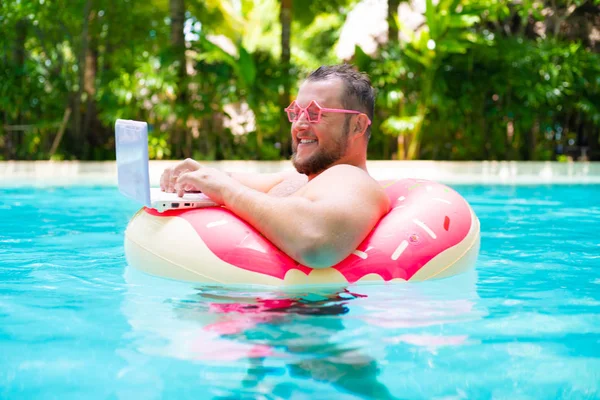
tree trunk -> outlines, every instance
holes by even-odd
[[[511,160],[512,154],[512,138],[514,134],[514,126],[512,120],[507,116],[505,116],[504,119],[506,121],[506,125],[504,137],[504,142],[505,146],[504,151],[504,160]],[[511,95],[512,97],[511,87],[509,86],[506,91],[504,98],[506,99],[504,109],[511,111]]]
[[[86,67],[86,61],[89,43],[89,26],[92,7],[92,0],[87,0],[84,9],[84,17],[81,38],[81,47],[78,62],[79,72],[78,89],[73,102],[73,137],[75,145],[75,155],[80,159],[83,155],[84,149],[89,145],[85,143],[86,138],[83,134],[82,117],[81,103],[84,90]]]
[[[86,95],[86,104],[85,115],[82,132],[85,139],[83,145],[83,158],[90,159],[90,147],[95,148],[103,143],[103,139],[96,136],[100,133],[94,129],[97,121],[97,117],[95,97],[96,93],[96,80],[98,65],[98,55],[97,40],[95,36],[89,34],[88,39],[88,50],[86,54],[85,61],[84,83],[83,84]],[[95,18],[95,12],[90,12],[90,25]]]
[[[392,157],[397,160],[406,160],[406,147],[407,137],[405,133],[401,133],[396,140],[396,148],[397,146],[396,155]],[[399,100],[398,116],[405,116],[405,98]]]
[[[6,110],[2,111],[3,117],[3,123],[0,127],[0,144],[2,144],[3,152],[4,159],[10,159],[10,145],[9,141],[8,132],[4,132],[4,125],[8,125],[8,114]],[[7,44],[5,40],[4,44],[3,49],[2,59],[3,65],[9,65]]]
[[[534,121],[533,126],[529,133],[528,150],[529,152],[527,161],[535,161],[538,159],[537,154],[537,139],[539,135],[540,129],[540,123],[537,116]]]
[[[589,148],[588,157],[590,161],[600,161],[600,129],[592,125],[589,131],[588,142]]]
[[[27,31],[28,25],[26,19],[22,19],[17,22],[16,27],[16,40],[15,44],[14,53],[15,64],[17,68],[18,84],[19,89],[23,89],[23,78],[25,75],[25,60],[26,54],[25,47],[25,43],[27,36]],[[20,115],[20,109],[19,112]]]
[[[397,139],[397,151],[395,159],[398,160],[406,160],[407,156],[406,155],[406,147],[407,147],[405,143],[407,138],[405,134],[400,134]]]
[[[396,20],[398,14],[398,10],[400,2],[400,0],[388,0],[388,10],[387,14],[388,30],[388,43],[392,44],[399,42],[399,33],[398,26]]]
[[[176,112],[181,112],[185,107],[187,100],[186,64],[184,27],[185,19],[185,0],[170,0],[171,34],[171,44],[177,67],[176,108]],[[172,144],[174,148],[173,154],[175,158],[179,158],[183,155],[182,144],[182,139],[186,125],[185,122],[187,118],[184,116],[177,116],[173,132]]]
[[[425,71],[419,102],[418,102],[416,115],[420,117],[418,122],[416,123],[411,135],[406,152],[406,159],[413,160],[420,158],[422,132],[424,123],[427,116],[432,99],[431,99],[433,91],[433,82],[440,64],[439,60],[436,60]]]
[[[283,110],[283,109],[289,105],[291,101],[290,96],[290,62],[291,58],[290,43],[291,34],[292,8],[293,0],[281,0],[280,9],[281,39],[281,74],[283,87],[281,92],[279,105],[281,110],[280,125],[281,149],[283,157],[287,158],[290,154],[290,139],[289,122]]]
[[[22,117],[25,101],[24,90],[26,69],[25,64],[26,55],[25,44],[27,37],[28,24],[26,19],[20,19],[16,25],[16,38],[14,50],[14,60],[16,68],[16,87],[19,88],[19,92],[15,93],[14,97],[16,104],[16,111],[14,120],[11,122],[17,125],[22,125],[23,121]],[[19,131],[7,130],[5,145],[7,149],[6,153],[8,159],[18,158],[21,146],[23,134]]]

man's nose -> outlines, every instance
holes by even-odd
[[[307,110],[302,110],[299,114],[297,119],[296,121],[296,125],[298,128],[303,127],[307,127],[311,124],[310,123]]]

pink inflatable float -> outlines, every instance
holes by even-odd
[[[479,252],[480,236],[479,221],[465,199],[453,190],[441,184],[423,180],[404,179],[395,181],[381,182],[391,200],[392,205],[389,213],[381,219],[374,229],[355,251],[337,265],[323,269],[312,269],[296,262],[267,240],[251,226],[223,207],[167,211],[162,213],[146,208],[139,211],[130,222],[125,235],[125,250],[128,263],[135,268],[151,274],[169,278],[210,284],[290,286],[305,285],[418,281],[451,276],[473,268]]]

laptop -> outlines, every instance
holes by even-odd
[[[118,189],[124,195],[147,207],[155,209],[160,212],[168,210],[216,206],[219,205],[202,193],[185,193],[183,197],[179,197],[176,193],[167,193],[158,188],[151,188],[149,175],[148,140],[148,126],[146,122],[118,119],[115,125],[116,156],[118,176]]]

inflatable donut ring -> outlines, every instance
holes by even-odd
[[[160,212],[144,207],[132,218],[125,233],[125,253],[129,265],[152,275],[207,284],[286,286],[418,281],[451,276],[474,268],[480,246],[480,227],[478,219],[465,199],[447,186],[431,181],[408,179],[381,182],[391,201],[391,208],[354,252],[334,266],[322,269],[315,269],[299,264],[276,247],[251,226],[224,207],[213,207]]]

